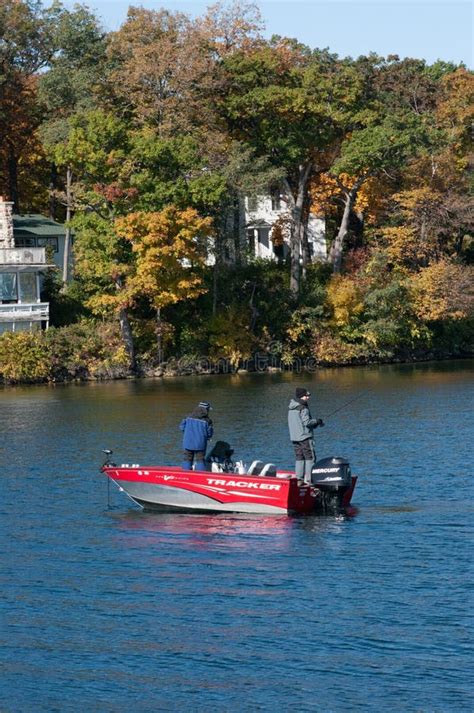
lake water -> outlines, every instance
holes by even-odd
[[[1,389],[0,394],[1,426],[0,453],[1,497],[0,711],[81,711],[401,711],[432,712],[473,711],[473,487],[472,446],[473,362],[463,362],[318,371],[313,375],[265,374]],[[145,514],[113,486],[108,506],[106,477],[98,473],[103,448],[112,448],[118,463],[180,463],[179,421],[199,399],[211,400],[217,438],[231,441],[237,456],[248,463],[255,457],[290,467],[293,457],[287,434],[286,406],[297,384],[311,388],[313,415],[323,417],[357,396],[361,397],[332,416],[317,433],[318,456],[347,456],[360,480],[352,501],[359,511],[352,518],[219,515]]]

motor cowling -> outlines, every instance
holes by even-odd
[[[328,457],[319,460],[314,465],[312,469],[312,485],[320,491],[320,496],[317,502],[317,509],[321,509],[325,512],[335,512],[342,508],[345,493],[352,487],[352,478],[350,464],[344,457]]]

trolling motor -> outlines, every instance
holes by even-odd
[[[317,502],[317,507],[324,512],[333,513],[340,511],[344,506],[344,496],[352,487],[352,476],[349,462],[344,457],[328,457],[319,460],[314,465],[312,469],[312,485],[320,491],[320,497]]]
[[[102,452],[106,455],[106,459],[102,466],[102,468],[106,467],[107,466],[115,466],[116,464],[111,461],[111,456],[113,453],[113,451],[108,449],[103,449]]]

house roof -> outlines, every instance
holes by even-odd
[[[65,235],[65,226],[40,214],[26,214],[24,215],[13,215],[13,227],[15,237],[53,237],[57,236],[60,237]]]

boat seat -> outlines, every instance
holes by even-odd
[[[277,473],[276,465],[272,463],[266,463],[260,473],[261,476],[273,477],[276,477]]]
[[[251,464],[247,471],[247,475],[260,475],[263,467],[264,467],[264,465],[263,461],[258,460],[254,460]]]

